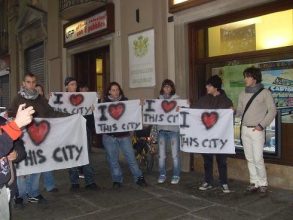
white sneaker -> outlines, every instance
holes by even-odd
[[[160,175],[157,182],[161,184],[165,182],[166,180],[166,176],[164,175]]]
[[[214,187],[210,184],[206,182],[205,182],[197,189],[204,191],[208,190],[213,188]]]
[[[229,189],[228,184],[224,184],[223,183],[222,188],[223,193],[230,193],[231,191]]]
[[[180,180],[180,177],[178,176],[173,176],[171,180],[171,184],[178,184]]]

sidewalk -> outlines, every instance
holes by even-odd
[[[65,219],[83,220],[110,219],[182,219],[186,220],[191,219],[235,219],[239,220],[244,219],[276,219],[280,220],[287,219],[293,219],[293,191],[288,191],[279,189],[271,188],[267,197],[261,198],[259,194],[247,195],[244,194],[246,183],[230,180],[229,185],[233,192],[229,194],[224,194],[219,187],[205,193],[196,189],[202,180],[201,174],[195,173],[182,173],[181,181],[179,185],[171,185],[169,180],[164,184],[157,184],[157,172],[155,171],[150,175],[145,175],[147,181],[150,186],[143,188],[135,185],[128,169],[127,164],[123,163],[124,177],[124,184],[122,188],[118,190],[113,190],[109,169],[106,162],[103,150],[98,150],[98,152],[92,154],[93,163],[96,174],[97,183],[102,189],[98,191],[88,191],[83,188],[78,194],[69,192],[70,184],[67,170],[55,171],[56,182],[59,189],[59,193],[53,193],[41,192],[47,200],[48,198],[48,204],[26,204],[25,208],[21,210],[12,208],[12,220],[37,220],[54,219],[58,220]],[[85,182],[81,179],[81,186]]]

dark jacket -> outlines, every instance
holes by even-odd
[[[216,96],[215,96],[208,94],[202,97],[196,102],[195,107],[195,108],[200,109],[228,109],[234,106],[231,100],[229,99],[224,91],[225,90],[219,90],[220,94]]]
[[[109,135],[115,137],[123,137],[130,136],[130,133],[128,132],[117,132],[115,133],[108,133],[105,135]],[[107,97],[109,96],[105,96],[104,98],[104,102],[113,102]],[[128,99],[128,98],[124,96],[118,101],[127,101]]]
[[[7,111],[9,117],[15,117],[17,111],[20,104],[26,104],[26,107],[33,106],[34,110],[35,110],[34,117],[44,118],[48,118],[63,117],[71,115],[66,113],[56,111],[49,105],[47,99],[42,96],[39,95],[36,99],[26,99],[19,94],[14,98],[14,99]]]

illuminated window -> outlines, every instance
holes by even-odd
[[[103,97],[103,59],[98,59],[100,58],[96,59],[96,79],[97,87],[97,91],[101,98],[102,95]]]
[[[284,11],[273,13],[258,17],[212,27],[208,29],[208,42],[209,48],[208,53],[210,57],[243,52],[254,51],[289,46],[293,46],[293,9]]]
[[[188,1],[189,0],[173,0],[173,4],[175,5],[180,3]]]

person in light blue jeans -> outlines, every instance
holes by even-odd
[[[129,166],[129,167],[134,179],[134,182],[136,182],[138,178],[142,176],[142,172],[139,168],[137,163],[129,136],[121,137],[114,137],[110,135],[105,134],[102,138],[105,148],[107,155],[107,159],[110,166],[112,179],[113,183],[115,182],[122,183],[123,181],[123,176],[119,163],[119,150],[121,150]]]
[[[171,184],[178,184],[180,180],[180,176],[181,168],[180,163],[181,163],[180,159],[179,142],[179,126],[175,125],[157,125],[159,134],[158,136],[159,152],[159,174],[158,183],[163,184],[166,180],[166,164],[165,166],[166,160],[166,148],[169,144],[171,148],[173,163],[173,175],[171,179]],[[169,79],[165,79],[162,83],[159,99],[173,100],[179,98],[176,93],[175,85],[173,81]]]
[[[113,188],[116,189],[120,188],[122,186],[123,178],[122,172],[119,163],[119,151],[121,150],[128,164],[133,177],[136,184],[143,187],[147,185],[141,170],[139,168],[135,157],[133,148],[129,132],[117,132],[113,133],[103,134],[102,139],[104,147],[106,151],[106,157],[110,167],[113,185]],[[128,100],[124,95],[123,91],[120,86],[117,82],[111,82],[107,89],[107,93],[104,98],[104,102],[109,102],[126,101]]]

